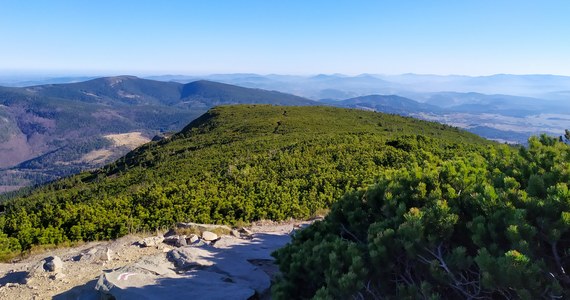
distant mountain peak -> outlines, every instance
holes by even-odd
[[[316,105],[318,102],[301,97],[275,91],[271,91],[254,88],[249,88],[228,84],[205,80],[199,80],[184,85],[181,94],[181,99],[200,101],[206,98],[213,102],[214,105],[237,104],[241,103],[260,104],[260,103],[278,105]]]

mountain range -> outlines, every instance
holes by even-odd
[[[321,74],[313,76],[300,76],[271,74],[266,75],[243,73],[239,74],[216,74],[201,76],[167,75],[147,77],[150,79],[166,81],[188,82],[203,79],[250,87],[275,90],[294,94],[312,99],[334,98],[338,100],[373,94],[394,94],[415,99],[424,94],[446,92],[493,94],[498,94],[537,98],[556,101],[567,100],[570,93],[570,76],[546,75],[524,75],[500,74],[485,76],[442,75],[416,74],[387,75],[377,74],[362,74],[354,76],[339,74]]]
[[[53,84],[18,88],[10,87],[0,87],[0,169],[0,185],[5,190],[47,181],[98,166],[117,158],[161,132],[177,131],[210,108],[219,105],[245,103],[261,103],[279,105],[317,105],[315,101],[284,93],[247,88],[209,81],[197,81],[186,84],[148,80],[130,76],[120,76],[95,79],[83,82],[63,84]]]
[[[49,84],[21,87],[0,87],[0,192],[48,181],[84,170],[98,167],[123,155],[141,144],[179,130],[212,107],[230,104],[261,104],[305,106],[324,105],[391,113],[439,122],[463,128],[488,138],[503,142],[524,144],[530,135],[544,133],[557,136],[570,126],[570,104],[562,101],[521,96],[472,92],[417,92],[410,89],[410,85],[417,85],[416,90],[429,83],[439,84],[463,81],[465,86],[493,86],[493,78],[477,78],[452,76],[404,75],[394,77],[365,74],[353,77],[337,74],[308,77],[276,75],[235,74],[205,76],[227,83],[222,83],[193,77],[165,76],[153,78],[170,81],[161,81],[128,76],[106,77],[62,84]],[[566,77],[539,77],[543,92],[562,94]],[[506,75],[493,77],[501,82],[509,80],[522,84],[534,78],[521,77],[515,80]],[[310,99],[302,96],[319,95],[328,97]],[[249,87],[236,86],[227,82],[236,83]],[[54,81],[66,81],[61,78]],[[187,83],[182,82],[197,79]]]

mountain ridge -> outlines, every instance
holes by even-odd
[[[306,218],[318,210],[329,207],[346,192],[372,184],[376,175],[389,168],[415,163],[422,164],[438,157],[462,156],[473,151],[481,151],[497,144],[457,128],[407,117],[359,110],[324,106],[281,106],[244,104],[214,107],[170,138],[144,144],[112,163],[98,169],[65,178],[37,188],[5,202],[5,222],[0,222],[0,231],[17,240],[22,250],[37,244],[48,243],[58,244],[65,241],[106,239],[121,236],[131,230],[148,230],[173,224],[177,222],[232,223],[266,219]],[[27,230],[24,224],[35,224]]]
[[[418,102],[408,98],[395,95],[368,95],[366,96],[362,96],[336,101],[326,101],[326,103],[337,106],[353,108],[358,108],[371,109],[378,112],[393,113],[403,115],[410,115],[422,112],[431,113],[441,112],[442,108],[431,104]]]

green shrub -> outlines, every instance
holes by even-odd
[[[476,154],[421,166],[412,163],[406,168],[384,172],[375,185],[365,190],[349,193],[336,203],[326,218],[296,235],[291,243],[274,254],[282,272],[282,278],[272,287],[275,299],[345,299],[353,297],[375,299],[466,299],[501,298],[513,299],[570,298],[570,278],[565,271],[570,269],[570,148],[550,137],[530,138],[529,148],[516,151],[500,150],[502,157],[493,150],[483,155]]]

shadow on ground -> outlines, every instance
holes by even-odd
[[[290,239],[289,235],[277,235],[261,233],[257,233],[252,240],[224,239],[217,242],[215,247],[208,245],[179,247],[173,250],[169,253],[120,268],[104,274],[105,284],[109,295],[117,299],[224,299],[264,299],[268,298],[272,277],[277,269],[272,263],[271,253],[277,249],[283,247]],[[85,300],[104,299],[100,293],[94,290],[98,280],[94,280],[83,286],[77,287],[55,296],[55,300],[80,299]],[[173,251],[178,251],[178,258],[172,258]],[[170,261],[164,258],[169,255]],[[167,272],[161,271],[168,268]]]

